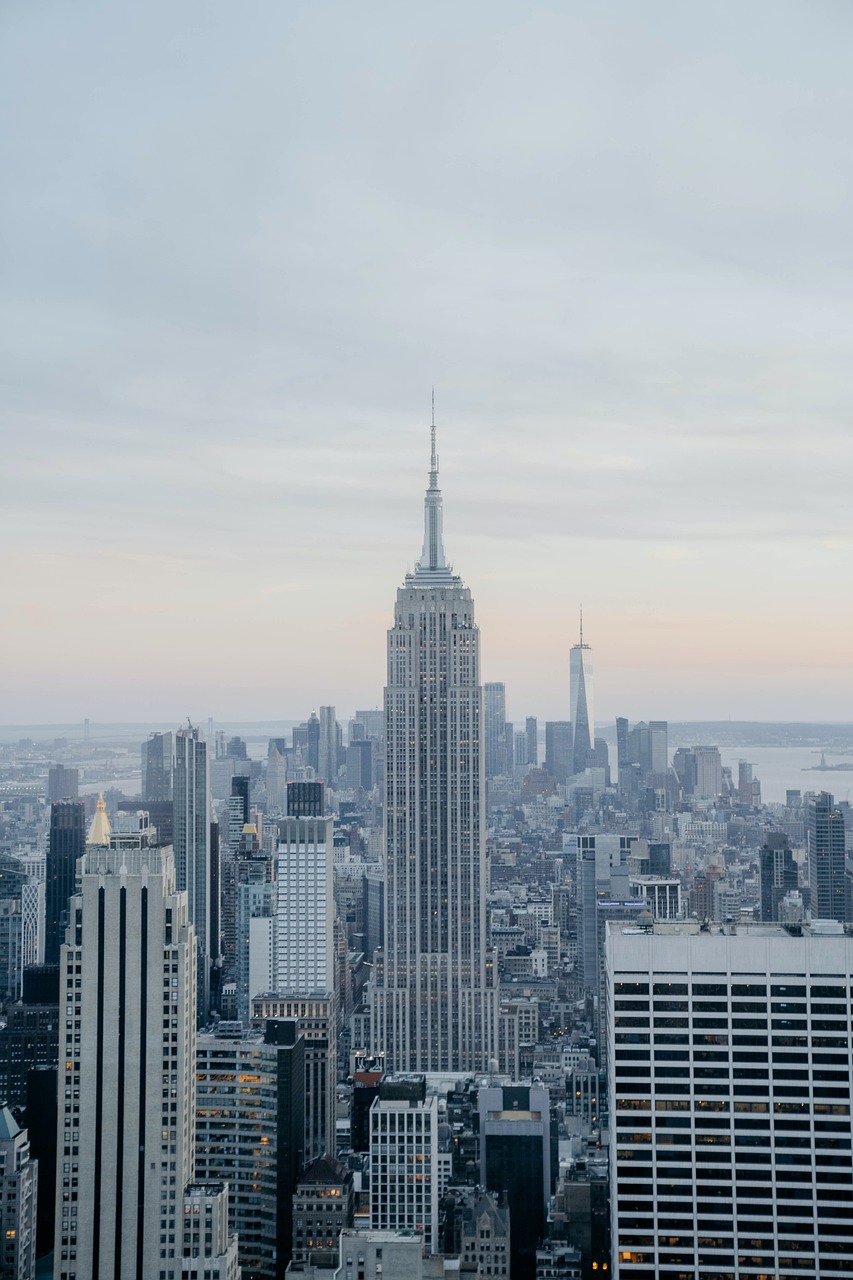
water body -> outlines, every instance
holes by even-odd
[[[736,747],[720,746],[723,765],[731,767],[735,786],[737,785],[739,760],[746,760],[753,765],[753,775],[761,781],[762,802],[785,804],[787,789],[816,792],[829,791],[838,800],[850,799],[853,795],[853,771],[829,771],[811,770],[809,766],[820,765],[821,750],[810,747],[771,747],[756,744]],[[836,755],[826,751],[826,764],[853,763],[851,755]]]

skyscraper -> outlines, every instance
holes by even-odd
[[[608,1075],[612,1142],[610,1151],[613,1275],[618,1280],[679,1276],[697,1280],[760,1276],[841,1277],[850,1274],[850,1156],[849,992],[853,971],[853,943],[840,924],[812,923],[793,933],[773,923],[704,930],[698,922],[664,922],[645,928],[611,924],[608,929],[606,995],[609,1058],[616,1066]]]
[[[568,721],[548,721],[545,726],[545,769],[561,785],[565,784],[572,771],[572,724]]]
[[[318,773],[320,779],[333,786],[337,775],[338,759],[337,741],[338,729],[335,710],[335,706],[321,706],[319,712]]]
[[[626,765],[636,765],[640,781],[644,783],[650,773],[664,774],[668,767],[668,723],[663,721],[638,722],[629,732],[625,720],[624,748],[620,747],[619,767]],[[617,720],[617,736],[620,732],[620,721]]]
[[[769,831],[766,835],[764,843],[759,853],[761,921],[776,921],[780,920],[779,905],[786,894],[798,889],[798,870],[786,833]]]
[[[250,822],[250,777],[245,774],[233,775],[231,782],[231,797],[239,798],[240,806],[240,828]]]
[[[589,753],[594,747],[593,669],[591,647],[583,642],[583,624],[581,611],[579,643],[570,649],[570,712],[573,731],[573,773],[581,773],[587,766]]]
[[[334,901],[333,890],[333,818],[329,816],[288,816],[278,821],[278,846],[276,856],[276,908],[271,922],[272,938],[271,975],[265,990],[281,993],[331,991],[334,985],[333,938]]]
[[[168,801],[172,799],[172,733],[166,733],[151,733],[141,747],[141,763],[142,767],[141,786],[142,801]]]
[[[36,1223],[38,1176],[38,1165],[31,1158],[27,1131],[19,1126],[9,1109],[4,1104],[0,1109],[0,1276],[16,1280],[34,1280],[36,1273]]]
[[[210,970],[212,962],[219,954],[219,938],[213,936],[213,925],[218,916],[217,904],[212,899],[214,882],[218,885],[219,877],[211,875],[211,859],[207,749],[201,730],[190,725],[175,734],[175,749],[173,844],[178,889],[187,891],[190,921],[194,926],[198,950],[198,1005],[200,1018],[205,1021],[209,1005]]]
[[[46,864],[45,907],[45,935],[44,958],[46,964],[57,964],[67,922],[68,903],[75,889],[77,861],[85,852],[85,809],[82,802],[60,802],[51,804],[50,823]]]
[[[388,634],[388,670],[385,694],[386,800],[385,949],[378,953],[372,1004],[373,1047],[385,1051],[387,1066],[396,1071],[483,1071],[497,1054],[497,994],[487,941],[483,729],[483,701],[480,680],[479,636],[471,593],[446,560],[442,532],[442,506],[433,426],[429,486],[426,493],[424,546],[419,564],[398,589],[394,623]]]
[[[316,771],[319,769],[320,725],[316,712],[312,712],[306,724],[306,750],[305,763]]]
[[[112,849],[101,845],[89,849],[84,864],[81,893],[71,900],[71,918],[61,956],[61,979],[69,1006],[60,1043],[60,1098],[57,1159],[69,1194],[56,1196],[55,1280],[79,1276],[181,1276],[181,1194],[193,1175],[195,1055],[195,943],[185,895],[176,890],[173,860],[169,848]],[[168,1198],[170,1184],[178,1198]]]
[[[306,1099],[304,1160],[311,1160],[326,1152],[334,1154],[335,1060],[338,1024],[334,955],[333,818],[323,814],[323,783],[292,783],[288,789],[288,816],[279,820],[275,881],[270,886],[273,910],[269,918],[257,917],[251,921],[249,995],[265,999],[263,1016],[304,1017],[311,1008],[306,1034]]]
[[[46,797],[49,803],[65,800],[76,801],[79,795],[79,772],[77,768],[69,768],[59,764],[50,766],[48,777],[47,793]]]
[[[847,906],[845,890],[845,832],[843,814],[835,805],[833,796],[825,791],[811,797],[808,803],[806,831],[812,917],[820,919],[832,919],[844,922],[847,918]]]
[[[434,1094],[427,1095],[424,1078],[401,1080],[390,1080],[379,1084],[379,1092],[370,1109],[370,1167],[371,1225],[374,1230],[416,1230],[423,1233],[425,1253],[438,1253],[440,1248],[439,1229],[440,1173],[438,1097]],[[402,1168],[414,1171],[408,1177],[397,1172]]]
[[[550,1167],[550,1103],[548,1090],[540,1085],[512,1085],[497,1087],[480,1087],[478,1100],[479,1108],[480,1171],[483,1184],[494,1193],[507,1193],[511,1225],[510,1274],[513,1280],[536,1280],[536,1248],[545,1232],[546,1218],[551,1190]]]
[[[485,682],[484,693],[485,713],[484,717],[485,749],[485,777],[499,776],[505,773],[507,760],[505,733],[506,721],[506,700],[505,685],[501,682]]]
[[[284,1275],[291,1253],[291,1205],[296,1178],[304,1160],[304,1042],[295,1022],[268,1021],[261,1030],[245,1031],[240,1024],[220,1023],[214,1031],[200,1034],[197,1040],[196,1176],[200,1182],[226,1177],[229,1183],[232,1226],[239,1236],[239,1259],[245,1276],[257,1280],[276,1280]]]
[[[539,758],[538,751],[538,723],[536,717],[527,717],[525,726],[525,730],[527,738],[527,763],[537,767]]]

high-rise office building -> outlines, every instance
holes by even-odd
[[[245,774],[235,774],[231,780],[231,797],[236,798],[240,801],[240,831],[242,827],[250,823],[250,777]]]
[[[44,958],[46,964],[57,964],[67,922],[69,901],[75,890],[77,862],[85,851],[85,808],[82,802],[59,802],[51,804],[47,855],[46,860]]]
[[[276,816],[284,811],[287,776],[287,761],[283,752],[279,750],[275,741],[270,739],[266,773],[267,813],[272,816]]]
[[[0,1275],[11,1280],[36,1280],[36,1224],[38,1185],[38,1165],[31,1158],[27,1131],[19,1126],[7,1107],[0,1107]]]
[[[259,990],[266,989],[270,979],[270,923],[276,907],[275,860],[260,849],[256,828],[249,823],[245,828],[233,865],[231,876],[235,929],[233,973],[236,981],[237,1017],[246,1023],[249,1019],[251,997]]]
[[[49,804],[59,801],[77,801],[79,792],[79,769],[66,767],[60,764],[50,765],[46,797]]]
[[[318,773],[319,778],[334,787],[338,766],[338,728],[334,706],[321,706],[319,710]]]
[[[291,1256],[291,1224],[288,1210],[298,1174],[304,1160],[304,1041],[294,1021],[285,1025],[269,1022],[262,1031],[245,1031],[240,1024],[220,1023],[214,1032],[198,1034],[197,1047],[196,1177],[201,1182],[221,1178],[228,1180],[231,1228],[237,1234],[239,1259],[244,1276],[259,1280],[281,1280]]]
[[[506,697],[505,684],[501,682],[486,682],[484,686],[484,735],[485,757],[485,777],[502,776],[506,771],[507,754],[506,743]]]
[[[538,741],[538,723],[536,717],[530,716],[526,718],[525,729],[527,740],[527,763],[537,767],[539,758]]]
[[[737,797],[738,803],[749,806],[753,805],[753,767],[751,763],[741,760],[738,765],[738,774]]]
[[[64,1194],[56,1196],[55,1280],[77,1277],[161,1276],[176,1280],[181,1276],[182,1189],[192,1180],[195,1103],[195,941],[185,894],[177,891],[171,849],[95,846],[86,851],[80,894],[73,897],[61,960],[61,980],[66,1016],[61,1036],[57,1161]]]
[[[384,1051],[389,1068],[398,1071],[484,1070],[497,1051],[497,993],[487,935],[482,687],[480,683],[479,636],[471,593],[447,563],[442,536],[442,506],[433,426],[429,487],[426,492],[424,545],[419,565],[398,590],[393,627],[388,634],[388,681],[385,694],[386,731],[385,808],[385,949],[378,953],[371,1009],[373,1047]]]
[[[173,836],[174,854],[178,889],[187,891],[190,919],[195,931],[198,954],[198,1007],[200,1021],[206,1021],[210,1000],[210,972],[213,961],[219,957],[220,941],[213,931],[218,917],[218,903],[214,901],[214,885],[218,894],[219,874],[213,872],[210,835],[210,812],[207,749],[201,730],[190,725],[175,734],[175,750]]]
[[[295,1020],[299,1035],[304,1039],[304,1141],[301,1147],[303,1165],[335,1149],[335,1070],[338,1023],[335,998],[331,992],[284,994],[264,993],[252,999],[252,1020],[256,1025],[267,1020]]]
[[[334,1154],[334,1098],[338,1016],[338,993],[335,973],[333,867],[333,818],[322,814],[323,784],[297,783],[288,787],[288,807],[299,811],[279,820],[274,882],[270,887],[274,909],[270,917],[251,920],[250,996],[254,997],[253,1016],[297,1017],[306,1037],[306,1138],[303,1157],[309,1161],[325,1153]]]
[[[363,921],[366,955],[372,958],[374,952],[384,946],[384,876],[381,864],[374,864],[367,867],[364,874],[363,891]]]
[[[13,1107],[24,1107],[27,1102],[27,1074],[34,1069],[55,1067],[58,1057],[59,1033],[59,1013],[58,1000],[49,1003],[31,1002],[27,994],[27,970],[24,971],[24,1001],[10,1005],[5,1016],[5,1026],[0,1027],[0,1097]]]
[[[845,831],[843,814],[835,805],[834,798],[830,793],[822,792],[809,798],[807,808],[806,833],[812,918],[846,921],[848,906],[845,888]]]
[[[227,1182],[215,1181],[190,1183],[184,1190],[181,1238],[182,1252],[181,1280],[239,1280],[240,1272],[237,1248],[237,1236],[229,1234],[229,1187]]]
[[[346,750],[346,783],[348,787],[355,789],[361,788],[365,790],[373,789],[373,757],[374,743],[367,739],[351,741]]]
[[[573,770],[572,762],[573,754],[573,738],[572,723],[568,721],[545,722],[545,768],[558,784],[565,785]]]
[[[498,1194],[506,1193],[510,1216],[510,1274],[513,1280],[536,1280],[536,1248],[544,1235],[547,1212],[551,1191],[550,1124],[550,1102],[548,1090],[544,1086],[512,1085],[499,1087],[481,1087],[478,1094],[479,1116],[480,1165],[482,1181],[489,1190]]]
[[[575,844],[576,853],[572,869],[576,887],[577,933],[577,972],[584,989],[598,995],[603,965],[603,932],[607,911],[602,912],[602,908],[608,908],[610,916],[615,916],[627,902],[636,909],[630,914],[637,914],[644,905],[632,898],[629,874],[629,859],[637,837],[606,833],[592,835],[582,834],[566,837],[565,846],[568,861],[572,864],[571,843]]]
[[[310,1163],[299,1177],[293,1198],[294,1232],[293,1250],[294,1262],[308,1262],[312,1254],[322,1251],[330,1253],[336,1250],[341,1232],[352,1227],[354,1214],[353,1173],[332,1156],[324,1156]]]
[[[616,717],[616,724],[617,746],[617,772],[630,763],[628,757],[628,741],[629,723],[626,717]]]
[[[279,820],[277,850],[275,857],[276,904],[274,916],[271,921],[272,943],[270,980],[263,990],[281,992],[307,992],[333,990],[334,984],[333,817],[329,816],[287,817]]]
[[[760,900],[761,920],[767,922],[780,920],[779,910],[781,902],[788,893],[798,889],[798,869],[787,837],[784,833],[771,831],[766,834],[764,843],[759,853],[760,881]]]
[[[357,710],[355,714],[355,721],[363,725],[365,736],[372,740],[381,741],[384,735],[384,711],[379,708],[365,710]]]
[[[697,923],[658,922],[646,929],[609,925],[607,943],[607,1021],[610,1046],[611,1212],[615,1280],[650,1280],[675,1275],[704,1280],[722,1277],[842,1277],[850,1274],[851,1117],[850,1110],[850,988],[853,977],[853,940],[829,922],[788,929],[772,924],[703,928]]]
[[[320,720],[313,710],[305,726],[305,763],[316,772],[319,770],[320,733]]]
[[[722,793],[722,764],[719,749],[715,746],[698,746],[693,748],[693,755],[695,763],[695,786],[694,795],[700,798],[716,798]]]
[[[164,802],[172,799],[173,740],[171,732],[164,733],[151,733],[141,747],[141,794],[143,801]]]
[[[435,1094],[427,1095],[424,1078],[383,1081],[370,1110],[370,1192],[371,1226],[374,1230],[416,1231],[422,1233],[425,1253],[440,1252],[439,1223],[440,1171],[438,1098]]]
[[[573,773],[581,773],[587,767],[588,757],[594,746],[594,712],[592,651],[590,646],[583,641],[583,622],[581,613],[580,635],[579,642],[570,649],[570,713],[573,732]]]
[[[640,721],[628,731],[627,721],[621,722],[625,727],[624,732],[620,727],[620,721],[617,721],[617,736],[622,735],[619,754],[619,769],[628,764],[637,766],[640,781],[644,783],[650,773],[665,774],[668,767],[668,725],[666,721]]]

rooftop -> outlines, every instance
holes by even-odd
[[[705,922],[700,924],[698,920],[677,921],[671,920],[654,920],[645,925],[635,923],[609,922],[607,926],[610,933],[616,933],[626,936],[650,935],[659,936],[747,936],[754,939],[771,938],[846,936],[843,923],[833,920],[814,919],[807,922],[791,924],[745,920],[734,922]]]

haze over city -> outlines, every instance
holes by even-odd
[[[322,700],[346,710],[380,703],[393,592],[420,552],[419,499],[427,463],[430,386],[435,388],[448,554],[477,597],[485,680],[505,680],[510,715],[560,716],[581,602],[597,663],[597,716],[837,720],[849,718],[850,556],[850,168],[843,163],[851,119],[848,5],[780,2],[741,6],[504,4],[235,6],[155,3],[133,8],[94,3],[5,7],[0,45],[5,189],[0,232],[7,250],[2,297],[4,513],[4,722],[302,716]]]
[[[9,2],[0,9],[0,427],[3,612],[0,673],[0,1276],[28,1280],[849,1280],[853,1265],[853,634],[851,472],[853,6],[834,0],[686,4],[681,0],[437,0],[429,5],[334,0]]]

